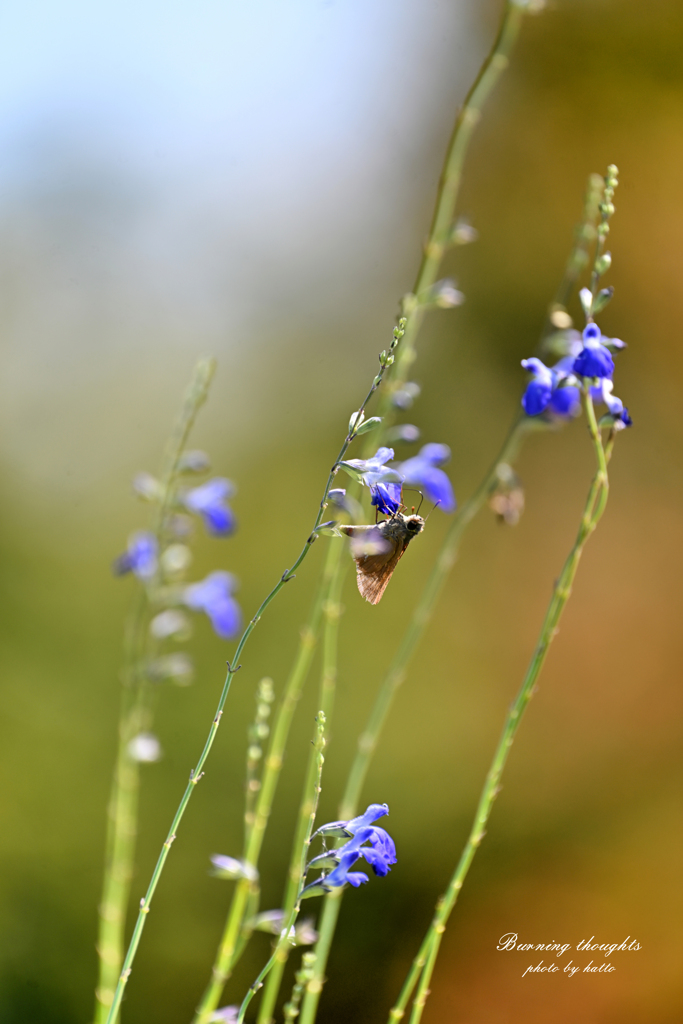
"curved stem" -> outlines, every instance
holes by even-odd
[[[140,586],[127,621],[124,638],[123,685],[118,734],[118,750],[109,803],[103,888],[100,906],[97,947],[99,960],[98,981],[96,993],[95,1024],[104,1024],[112,1003],[123,960],[126,911],[129,900],[137,834],[137,818],[139,783],[139,764],[129,755],[128,746],[132,738],[141,730],[151,727],[150,687],[144,672],[147,616],[149,604],[145,588]],[[167,443],[160,476],[161,499],[152,522],[152,531],[161,543],[169,511],[173,503],[179,463],[199,410],[206,399],[215,368],[214,360],[200,360],[195,367],[177,419]]]
[[[507,66],[519,32],[524,14],[523,5],[515,0],[507,0],[498,32],[491,49],[466,97],[454,126],[440,179],[436,203],[428,238],[412,295],[403,300],[407,322],[401,348],[396,360],[395,374],[404,380],[416,357],[415,344],[425,313],[424,295],[436,280],[443,257],[448,247],[465,159],[474,129],[480,118],[483,105]],[[420,639],[434,604],[454,559],[461,533],[486,498],[490,484],[490,474],[453,524],[409,627],[381,688],[365,732],[361,738],[340,811],[340,818],[352,816],[366,775],[367,769],[396,690],[405,677],[405,666]],[[313,979],[307,984],[299,1024],[313,1024],[324,982],[327,960],[339,913],[341,893],[325,897],[320,924]],[[390,408],[391,393],[384,392],[377,413],[385,418]]]
[[[486,501],[497,481],[497,469],[502,462],[509,463],[514,461],[525,433],[536,425],[527,418],[521,418],[514,423],[497,457],[475,492],[456,514],[447,533],[430,575],[378,692],[364,731],[359,737],[357,750],[349,775],[339,810],[339,820],[347,820],[358,813],[358,805],[369,767],[397,691],[406,676],[408,664],[421,640],[432,615],[442,588],[455,561],[463,533]],[[319,928],[319,933],[313,977],[307,987],[302,1013],[302,1024],[312,1024],[323,985],[328,957],[340,910],[343,891],[332,893],[325,897]]]
[[[517,0],[507,0],[497,35],[491,49],[466,97],[454,124],[441,175],[430,229],[412,294],[404,298],[404,312],[407,318],[406,332],[397,362],[399,370],[406,371],[416,358],[414,343],[423,321],[428,291],[436,281],[443,258],[452,243],[450,238],[466,155],[476,126],[479,122],[484,104],[508,65],[524,16],[524,3]],[[383,415],[391,395],[384,394],[378,415]]]
[[[534,426],[528,418],[520,418],[513,425],[498,455],[475,492],[454,516],[429,577],[379,690],[365,728],[358,741],[357,751],[352,765],[340,808],[340,821],[350,818],[358,812],[358,805],[371,760],[397,691],[405,678],[408,665],[429,623],[443,586],[456,559],[462,537],[467,527],[485,503],[496,484],[498,465],[515,461],[524,432]]]
[[[390,362],[382,361],[378,372],[343,442],[338,455],[329,473],[320,505],[313,527],[298,557],[264,599],[244,631],[238,643],[232,662],[228,664],[228,669],[212,724],[199,760],[191,772],[189,781],[176,812],[158,858],[146,893],[140,904],[140,910],[105,1024],[115,1024],[125,988],[129,978],[153,897],[179,826],[197,783],[201,779],[204,765],[211,750],[229,692],[232,678],[240,668],[239,659],[256,625],[267,608],[287,582],[295,578],[295,572],[304,560],[317,536],[327,504],[330,488],[345,454],[362,422],[362,414],[383,379]],[[390,352],[398,347],[404,333],[403,327],[395,329]]]
[[[321,789],[321,782],[324,759],[323,752],[325,745],[324,735],[325,723],[325,715],[321,710],[316,717],[317,728],[311,760],[312,770],[308,772],[307,784],[308,788],[302,803],[302,817],[305,810],[305,824],[303,840],[298,851],[296,884],[298,896],[283,929],[274,952],[248,991],[240,1007],[236,1024],[242,1024],[247,1007],[280,956],[282,951],[291,941],[290,935],[299,913],[301,904],[301,894],[306,871],[306,865]]]
[[[267,754],[253,822],[245,841],[244,858],[250,866],[257,867],[279,777],[285,748],[291,724],[310,666],[323,613],[323,609],[338,571],[342,548],[340,544],[330,542],[325,565],[307,624],[303,629],[294,665],[287,681],[281,703],[278,709]],[[251,884],[246,878],[237,883],[212,971],[211,979],[197,1008],[193,1024],[207,1024],[219,1004],[223,989],[236,963],[240,937],[246,912],[246,906]]]
[[[327,593],[324,603],[325,624],[324,628],[319,703],[326,719],[326,728],[328,732],[332,714],[336,686],[338,637],[341,612],[340,598],[345,575],[340,569],[340,559],[345,547],[340,543],[333,543],[331,547],[336,550],[334,567],[330,573]],[[299,814],[298,825],[293,843],[291,859],[283,903],[284,917],[288,918],[294,908],[300,886],[299,871],[299,854],[309,812],[308,802],[315,766],[315,751],[311,751]],[[268,978],[259,1010],[257,1024],[272,1024],[274,1010],[289,952],[288,946],[281,946]]]
[[[598,467],[589,490],[576,539],[554,587],[535,650],[520,689],[510,707],[480,798],[469,837],[445,894],[438,902],[434,916],[398,1000],[389,1015],[390,1024],[402,1019],[413,988],[417,981],[417,991],[409,1024],[419,1024],[426,999],[443,932],[485,831],[509,752],[545,661],[563,611],[569,598],[583,549],[604,511],[608,494],[607,464],[608,454],[603,446],[597,425],[589,391],[584,389],[583,400]]]

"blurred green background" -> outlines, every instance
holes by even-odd
[[[212,454],[215,471],[238,481],[239,534],[225,542],[199,540],[195,575],[220,566],[238,574],[247,615],[301,547],[349,412],[357,406],[393,326],[397,300],[412,284],[454,113],[495,31],[501,4],[402,0],[233,4],[36,2],[3,14],[1,183],[3,562],[2,832],[0,1021],[4,1024],[88,1022],[91,1013],[105,805],[114,753],[122,623],[135,584],[112,578],[108,565],[147,513],[131,496],[129,478],[158,464],[166,433],[196,357],[213,352],[220,370],[193,439]],[[468,298],[463,308],[430,316],[414,373],[424,392],[407,418],[453,451],[450,476],[462,502],[487,468],[516,410],[524,380],[518,361],[532,353],[572,238],[587,175],[615,161],[621,172],[610,244],[616,297],[600,321],[606,333],[627,340],[616,386],[636,421],[616,446],[609,509],[587,551],[560,632],[513,752],[490,826],[446,935],[424,1022],[508,1024],[666,1024],[680,1019],[680,887],[681,275],[683,268],[683,9],[677,0],[558,0],[540,16],[528,19],[512,67],[489,104],[470,153],[460,206],[480,231],[480,240],[450,257],[447,266]],[[388,801],[400,861],[391,874],[346,898],[320,1015],[324,1022],[382,1022],[462,846],[502,719],[530,656],[551,586],[575,533],[593,462],[582,421],[559,433],[530,438],[519,461],[528,507],[517,529],[502,528],[487,511],[471,527],[440,607],[396,704],[367,786],[367,801]],[[206,980],[231,887],[207,876],[210,853],[239,853],[243,759],[256,682],[266,673],[283,685],[326,543],[322,541],[255,635],[230,698],[229,713],[160,887],[125,1002],[125,1024],[187,1022]],[[338,700],[328,753],[320,820],[333,818],[358,731],[448,524],[436,511],[377,609],[362,602],[350,577],[345,596]],[[231,651],[200,622],[190,646],[199,666],[194,686],[164,692],[156,727],[167,756],[143,771],[142,832],[133,898],[138,901],[211,717]],[[530,942],[639,939],[641,951],[614,955],[614,974],[522,977],[525,954],[497,952],[498,937],[511,930]],[[311,684],[299,710],[263,860],[264,908],[278,904],[315,705]],[[243,959],[225,1002],[240,996],[268,954],[268,938],[260,936]]]

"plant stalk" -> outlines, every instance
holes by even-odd
[[[591,483],[576,539],[554,587],[552,596],[533,655],[520,689],[511,705],[483,788],[469,837],[445,894],[437,904],[435,914],[397,1001],[389,1015],[390,1024],[402,1019],[411,994],[417,983],[417,989],[409,1024],[419,1024],[427,995],[442,936],[473,859],[484,835],[509,752],[553,640],[563,611],[570,596],[573,583],[586,542],[593,532],[605,509],[609,490],[607,464],[612,450],[613,434],[603,448],[589,390],[584,388],[583,401],[591,437],[596,453],[597,471]]]

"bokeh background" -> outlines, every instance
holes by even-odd
[[[219,372],[193,438],[238,485],[236,538],[198,544],[196,574],[221,566],[238,574],[247,615],[299,550],[349,413],[357,407],[415,273],[453,116],[494,34],[501,4],[471,0],[305,0],[191,4],[28,0],[4,9],[0,39],[0,240],[2,371],[2,820],[0,1021],[4,1024],[87,1024],[91,1016],[104,812],[114,751],[122,622],[135,584],[111,577],[108,565],[146,515],[129,490],[134,472],[154,468],[196,357],[215,353]],[[470,153],[460,206],[481,234],[446,263],[468,298],[463,308],[430,316],[414,373],[424,392],[409,416],[429,439],[452,446],[451,475],[461,501],[472,492],[516,412],[523,380],[518,360],[532,352],[569,248],[587,175],[615,161],[621,172],[610,244],[616,296],[600,322],[630,345],[618,364],[618,392],[631,408],[636,426],[618,440],[609,510],[585,555],[570,605],[509,763],[501,796],[445,939],[425,1023],[508,1024],[667,1024],[680,1019],[680,817],[681,347],[683,244],[683,10],[677,0],[557,0],[541,16],[528,19],[510,70],[486,110]],[[320,1015],[324,1022],[382,1022],[463,843],[504,713],[529,658],[554,577],[573,538],[593,463],[581,421],[560,433],[530,438],[519,462],[528,508],[517,529],[502,528],[488,511],[472,525],[434,621],[398,700],[367,786],[367,800],[388,802],[400,859],[391,876],[347,897]],[[321,543],[255,635],[230,698],[230,711],[158,893],[125,1004],[125,1024],[187,1022],[207,976],[231,887],[207,876],[209,854],[240,851],[241,771],[256,682],[267,673],[282,687],[325,546]],[[338,708],[328,753],[321,820],[333,818],[358,731],[447,525],[437,511],[377,609],[363,603],[350,580],[344,599]],[[198,663],[196,683],[164,692],[156,727],[167,756],[144,771],[143,826],[133,897],[139,899],[213,710],[231,649],[199,622],[191,646]],[[498,937],[509,930],[530,942],[638,939],[642,950],[614,955],[614,974],[522,977],[526,954],[496,952]],[[277,906],[315,705],[313,684],[300,707],[264,858],[264,906]],[[268,954],[262,935],[242,962],[226,1001],[239,997]]]

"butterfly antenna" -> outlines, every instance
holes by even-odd
[[[433,507],[425,518],[425,523],[432,513],[438,506],[441,502],[439,499],[433,506]]]

